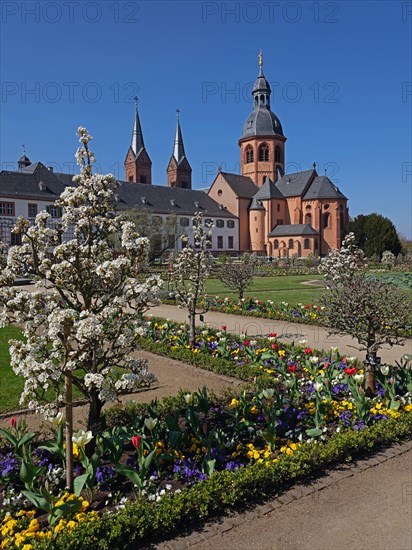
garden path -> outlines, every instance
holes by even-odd
[[[353,356],[364,359],[365,353],[358,350],[358,343],[349,336],[329,336],[326,329],[319,326],[255,317],[242,316],[213,311],[204,314],[205,323],[209,326],[220,329],[222,325],[226,326],[228,332],[236,334],[245,333],[249,336],[264,335],[272,332],[277,333],[279,339],[286,342],[298,341],[304,339],[308,341],[308,347],[329,350],[331,346],[337,346],[342,354]],[[187,312],[175,306],[163,304],[152,309],[148,312],[155,316],[169,318],[178,322],[187,322]],[[404,353],[412,353],[412,339],[407,339],[404,346],[385,347],[379,353],[383,362],[394,364],[395,360],[399,360]]]
[[[241,385],[241,380],[213,373],[176,360],[154,354],[140,349],[136,354],[140,358],[147,359],[150,372],[154,373],[158,380],[152,389],[147,390],[121,397],[122,402],[133,401],[140,403],[149,402],[156,398],[176,395],[181,388],[191,391],[196,391],[204,385],[217,394],[222,393],[227,387]],[[74,408],[74,415],[75,429],[84,428],[88,407],[79,405]],[[44,424],[44,420],[40,415],[26,414],[24,416],[30,430],[38,431]],[[0,419],[0,427],[5,428],[9,427],[9,415]],[[44,426],[47,432],[48,428]]]
[[[190,547],[199,550],[299,550],[410,550],[412,539],[412,449],[407,442],[397,448],[390,458],[378,464],[374,458],[332,471],[316,482],[314,490],[306,485],[298,485],[280,497],[252,510],[222,519],[224,523],[210,522],[201,529],[151,547],[160,550],[183,550]]]

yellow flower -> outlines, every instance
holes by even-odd
[[[256,406],[252,406],[250,410],[251,414],[257,414],[259,411],[257,407]]]
[[[404,409],[404,410],[408,412],[412,412],[412,403],[410,404],[405,406]]]
[[[238,406],[239,402],[237,399],[233,398],[230,404],[229,405],[230,408],[236,408]]]
[[[285,353],[285,350],[279,350],[278,354],[280,357],[284,357]]]

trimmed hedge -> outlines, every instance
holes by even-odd
[[[350,461],[358,455],[372,449],[393,443],[411,435],[412,429],[412,415],[404,412],[399,418],[382,421],[361,431],[351,431],[335,434],[324,444],[316,443],[303,446],[291,456],[284,455],[281,460],[266,467],[257,463],[239,469],[233,472],[227,471],[216,472],[210,478],[176,494],[167,494],[161,501],[156,503],[140,500],[130,504],[123,510],[111,516],[105,516],[104,521],[86,521],[71,533],[63,532],[53,541],[41,543],[36,547],[49,550],[122,549],[132,549],[149,542],[149,538],[157,540],[195,523],[263,499],[269,497],[276,491],[288,484],[310,474],[319,473],[324,469],[342,461]]]

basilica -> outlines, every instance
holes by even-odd
[[[172,216],[176,219],[179,234],[185,233],[193,242],[193,215],[201,211],[206,221],[213,225],[210,245],[212,252],[237,254],[249,251],[273,258],[325,256],[331,248],[339,248],[349,219],[347,199],[326,175],[318,175],[315,163],[310,169],[295,173],[285,173],[286,138],[280,120],[271,109],[271,88],[263,72],[263,59],[259,55],[259,73],[252,90],[253,108],[245,123],[239,141],[241,174],[219,171],[209,190],[192,189],[192,168],[186,155],[178,111],[173,147],[166,171],[167,176],[166,185],[154,185],[152,181],[152,161],[146,148],[136,100],[132,137],[124,162],[124,179],[118,182],[115,209],[119,211],[131,209],[144,210],[165,221]],[[40,162],[32,163],[25,154],[19,159],[17,171],[0,171],[0,239],[15,245],[12,229],[18,216],[26,217],[32,224],[38,211],[47,210],[53,218],[60,218],[62,212],[55,204],[63,190],[72,183],[73,175],[58,172]],[[169,249],[182,246],[178,235],[165,235]]]

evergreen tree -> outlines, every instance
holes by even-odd
[[[347,233],[354,232],[356,245],[361,248],[367,257],[378,255],[380,259],[384,251],[389,251],[396,255],[400,254],[402,250],[402,246],[395,227],[390,219],[376,213],[365,215],[359,215],[347,226]]]

